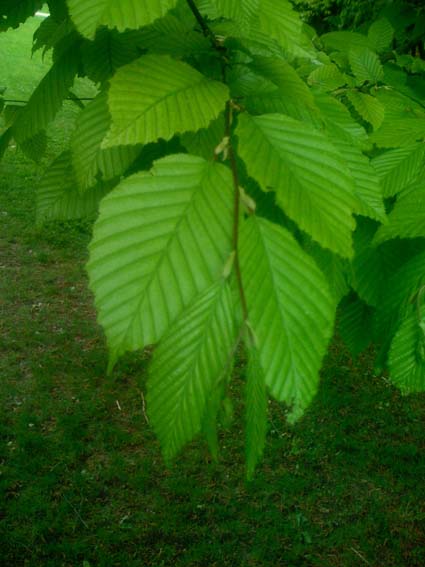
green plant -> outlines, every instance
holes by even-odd
[[[329,32],[313,43],[299,16],[286,0],[199,0],[124,0],[118,4],[107,0],[50,1],[51,16],[36,31],[34,49],[53,50],[53,65],[23,109],[4,108],[5,126],[0,145],[4,149],[12,138],[28,156],[39,157],[46,144],[46,128],[71,92],[75,76],[86,76],[98,86],[98,95],[82,108],[68,149],[54,161],[39,186],[37,220],[81,218],[100,210],[90,248],[89,277],[110,350],[110,370],[122,354],[155,344],[149,374],[148,411],[168,461],[201,430],[205,433],[214,456],[217,452],[216,420],[223,407],[229,412],[228,388],[234,355],[242,341],[247,355],[246,402],[247,476],[251,477],[265,442],[268,395],[287,404],[289,420],[298,420],[317,392],[321,363],[332,335],[336,309],[341,306],[340,331],[356,353],[373,341],[379,345],[378,366],[389,366],[391,379],[405,394],[425,390],[425,348],[423,292],[425,270],[424,217],[425,62],[418,57],[393,52],[394,28],[385,17],[373,22],[365,34],[349,31]],[[16,26],[39,6],[23,1],[20,12],[8,7],[3,25]]]

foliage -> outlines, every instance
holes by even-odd
[[[423,360],[423,289],[425,245],[422,214],[425,123],[425,61],[415,55],[394,52],[394,29],[389,18],[381,18],[361,31],[332,31],[314,39],[288,1],[152,0],[116,3],[101,0],[50,1],[51,15],[35,34],[36,48],[52,52],[52,66],[24,108],[11,114],[6,103],[3,145],[12,137],[27,155],[39,158],[45,144],[46,130],[68,96],[76,76],[86,76],[97,85],[98,95],[81,110],[69,149],[55,159],[40,186],[37,219],[68,218],[90,214],[100,205],[90,249],[88,270],[99,316],[110,348],[110,370],[122,354],[155,344],[148,385],[148,411],[167,460],[202,430],[216,455],[214,428],[221,406],[227,407],[232,360],[241,340],[248,354],[247,415],[247,462],[250,477],[261,454],[266,430],[265,394],[286,403],[289,420],[300,418],[317,391],[320,369],[333,329],[336,310],[340,304],[343,335],[356,353],[372,340],[382,346],[378,362],[386,366],[388,355],[391,380],[405,393],[425,391],[425,366]],[[21,13],[9,9],[7,22],[13,27],[35,10],[29,2]],[[367,342],[361,330],[365,322],[376,330]]]

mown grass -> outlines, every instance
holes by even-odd
[[[203,440],[197,440],[177,460],[172,469],[166,469],[143,409],[148,354],[126,356],[112,377],[105,376],[107,356],[104,338],[96,322],[84,268],[90,226],[85,223],[51,224],[41,229],[34,228],[34,196],[43,165],[36,167],[12,147],[0,169],[0,474],[0,564],[7,566],[219,566],[332,566],[417,567],[425,565],[425,397],[404,398],[384,379],[373,375],[368,355],[354,363],[339,344],[333,347],[327,359],[319,394],[303,420],[291,429],[285,424],[283,409],[270,403],[270,426],[265,457],[253,482],[245,483],[243,460],[243,368],[236,368],[232,389],[236,415],[230,430],[220,429],[222,453],[219,465],[211,462]],[[59,153],[75,116],[72,107],[61,114],[61,131],[55,131],[47,160]]]

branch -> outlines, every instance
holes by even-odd
[[[248,308],[241,273],[239,257],[239,225],[240,209],[239,176],[237,166],[236,156],[232,142],[231,136],[232,112],[232,101],[228,100],[226,104],[225,115],[225,131],[224,135],[228,142],[227,150],[232,174],[234,190],[234,214],[232,243],[235,256],[234,261],[235,271],[239,293],[243,314],[244,323],[248,322]],[[213,48],[219,53],[221,61],[222,79],[226,83],[226,69],[228,61],[227,56],[227,49],[220,44],[213,32],[195,4],[194,0],[187,0],[188,5],[194,15],[202,30],[204,35],[210,39]]]
[[[242,278],[239,257],[239,229],[240,207],[240,193],[239,189],[240,185],[236,157],[231,136],[232,110],[232,102],[228,101],[226,105],[225,118],[225,136],[228,141],[228,155],[232,174],[234,190],[234,208],[233,231],[232,242],[235,255],[234,261],[235,271],[240,299],[242,308],[244,322],[248,322],[248,308]]]

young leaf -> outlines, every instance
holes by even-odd
[[[164,16],[168,11],[176,6],[178,0],[118,0],[76,0],[67,0],[71,17],[80,33],[93,40],[97,28],[103,25],[123,31],[127,29],[136,29],[150,24],[157,19]]]
[[[248,347],[248,363],[246,369],[246,458],[247,480],[252,480],[258,462],[262,456],[265,444],[267,427],[267,396],[264,372],[260,360],[259,352],[255,346]]]
[[[384,71],[378,56],[368,48],[352,48],[349,52],[349,60],[352,71],[360,85],[365,82],[376,83],[384,80]]]
[[[376,98],[370,95],[352,90],[347,92],[347,97],[361,118],[372,125],[375,130],[380,127],[384,119],[385,113],[385,109],[381,102]]]
[[[168,330],[155,350],[149,372],[147,404],[150,419],[161,444],[165,460],[170,461],[185,444],[190,441],[201,429],[202,422],[208,399],[213,395],[218,382],[225,376],[237,334],[234,319],[232,294],[227,283],[221,281],[214,284],[201,294],[185,309]]]
[[[300,417],[315,395],[319,378],[318,374],[326,348],[332,332],[335,302],[331,298],[326,280],[324,276],[287,230],[264,219],[252,217],[242,224],[240,255],[242,275],[248,306],[249,320],[257,341],[261,365],[264,371],[266,384],[275,398],[288,404],[291,408],[290,420],[295,420]]]
[[[112,123],[111,129],[104,143],[104,148],[116,145],[146,144],[162,138],[168,140],[176,134],[208,127],[211,121],[216,118],[223,110],[228,97],[228,89],[224,84],[210,80],[184,62],[173,60],[170,56],[156,55],[145,55],[134,62],[119,69],[111,81],[108,100]]]
[[[389,363],[390,377],[393,383],[400,389],[403,394],[408,394],[425,391],[425,336],[423,327],[425,320],[425,309],[422,305],[419,311],[420,317],[419,321],[416,311],[411,312],[403,321],[392,342],[389,354]]]
[[[99,218],[95,226],[88,267],[91,287],[94,292],[100,321],[104,328],[112,354],[112,363],[125,351],[138,349],[158,341],[171,323],[194,298],[218,279],[231,250],[231,236],[233,221],[233,189],[231,173],[225,166],[188,155],[173,155],[157,161],[150,173],[141,172],[126,179],[102,201]]]
[[[289,217],[293,220],[316,241],[344,257],[350,257],[352,253],[351,233],[355,225],[352,213],[359,205],[354,193],[353,180],[340,155],[323,134],[308,125],[282,115],[274,114],[252,117],[244,114],[239,117],[239,122],[236,132],[239,139],[239,152],[246,165],[249,175],[257,180],[264,191],[272,190],[276,191],[278,203]]]
[[[389,197],[394,196],[416,180],[424,168],[425,144],[416,144],[404,148],[400,148],[388,151],[373,159],[371,163],[377,173],[381,183],[384,197]]]

